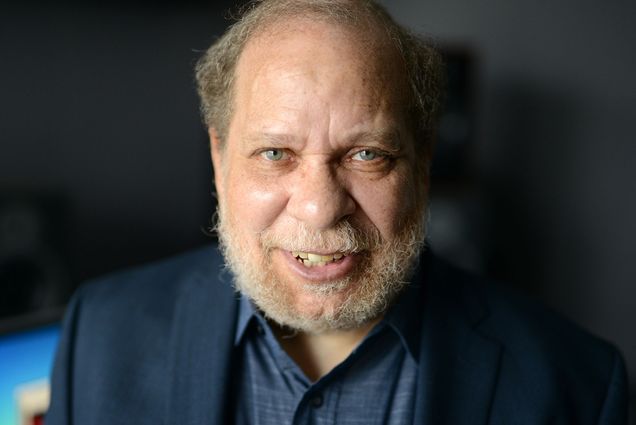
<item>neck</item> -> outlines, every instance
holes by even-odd
[[[284,350],[296,363],[311,381],[316,381],[328,373],[335,367],[347,358],[369,332],[381,319],[380,317],[357,328],[345,330],[332,330],[316,334],[301,332],[290,335],[289,331],[274,324],[271,324],[277,339]]]

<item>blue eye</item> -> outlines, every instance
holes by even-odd
[[[268,160],[273,161],[278,161],[282,159],[284,155],[284,151],[279,149],[270,149],[265,151],[261,154]]]
[[[353,159],[364,161],[370,161],[375,159],[378,155],[375,151],[369,150],[362,150],[353,155]]]

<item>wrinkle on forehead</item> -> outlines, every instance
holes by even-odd
[[[347,63],[340,63],[356,75],[361,84],[370,94],[368,108],[372,109],[379,106],[372,101],[382,98],[382,93],[391,93],[395,103],[403,103],[408,95],[408,83],[405,77],[406,71],[403,60],[395,48],[384,35],[373,32],[371,28],[359,29],[296,17],[283,22],[274,21],[253,35],[244,48],[236,70],[238,79],[256,75],[260,71],[278,72],[282,79],[286,73],[288,78],[293,77],[293,66],[306,72],[305,76],[317,80],[321,77],[312,63],[324,62],[335,56],[347,58]],[[311,50],[314,62],[303,64],[307,50]]]

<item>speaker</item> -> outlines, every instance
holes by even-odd
[[[0,191],[0,318],[19,315],[55,307],[65,302],[70,288],[70,282],[66,258],[66,210],[62,196],[34,192]]]

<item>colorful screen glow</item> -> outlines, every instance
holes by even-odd
[[[49,379],[60,330],[59,325],[49,325],[38,328],[0,336],[0,425],[19,425],[20,417],[20,409],[30,408],[35,403],[41,403],[43,392],[47,396]],[[37,423],[38,419],[34,417],[33,424]]]

